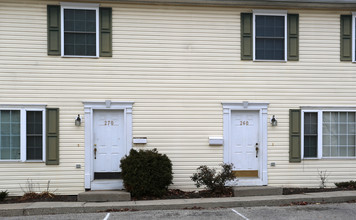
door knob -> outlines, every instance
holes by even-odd
[[[256,143],[256,148],[255,146],[256,154],[256,159],[258,156],[258,152],[259,150],[258,143]]]
[[[96,156],[97,148],[94,148],[94,159],[96,159]]]

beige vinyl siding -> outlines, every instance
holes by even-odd
[[[317,187],[319,183],[318,170],[327,170],[329,174],[328,182],[330,187],[336,181],[356,179],[355,160],[305,160],[300,163],[289,163],[289,109],[305,105],[356,106],[355,64],[339,61],[339,11],[288,11],[300,14],[300,61],[282,62],[256,62],[240,60],[240,13],[250,11],[246,9],[233,8],[135,5],[106,3],[100,5],[113,8],[113,57],[96,59],[84,58],[64,58],[47,55],[47,24],[46,5],[60,3],[56,1],[15,1],[3,0],[0,6],[0,104],[18,103],[23,104],[46,104],[50,107],[60,107],[60,166],[47,166],[43,163],[0,162],[0,190],[8,190],[13,194],[21,194],[20,185],[24,187],[28,178],[44,189],[47,181],[51,180],[51,189],[61,194],[75,194],[84,191],[84,125],[77,127],[73,124],[77,114],[84,115],[82,101],[133,101],[133,137],[148,137],[148,144],[141,148],[156,148],[170,157],[174,167],[174,188],[194,189],[193,183],[189,178],[199,165],[216,166],[223,161],[223,146],[208,146],[208,136],[223,136],[222,102],[269,102],[268,116],[277,115],[278,127],[268,127],[268,164],[275,161],[276,167],[268,167],[268,185],[275,186]],[[82,164],[82,169],[76,169],[75,164]]]

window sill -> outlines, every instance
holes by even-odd
[[[100,57],[98,56],[76,56],[64,55],[60,57],[65,58],[86,58],[97,59]]]
[[[302,158],[302,160],[356,160],[356,157],[334,157],[330,158],[324,157],[322,158]]]
[[[328,157],[330,158],[326,157],[324,157],[320,159],[331,160],[340,160],[338,159],[347,160],[355,160],[356,158],[356,157]]]
[[[0,160],[0,163],[45,163],[45,161],[41,160],[27,160],[23,161],[19,160]]]
[[[285,63],[288,61],[286,60],[252,60],[255,62],[276,62]]]

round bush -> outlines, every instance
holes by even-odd
[[[137,151],[131,148],[130,154],[121,159],[121,162],[120,166],[122,170],[122,176],[124,184],[125,189],[130,192],[133,197],[150,196],[160,196],[164,194],[167,190],[169,185],[172,184],[173,177],[171,160],[164,154],[160,154],[156,149],[150,150],[141,150]]]

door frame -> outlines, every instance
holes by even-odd
[[[268,184],[267,163],[267,120],[268,116],[267,114],[267,110],[269,103],[251,103],[244,101],[245,102],[227,103],[222,103],[223,107],[223,125],[224,147],[223,151],[224,153],[224,157],[223,159],[224,163],[231,163],[231,156],[229,152],[231,151],[231,138],[230,136],[232,128],[231,127],[231,121],[232,111],[259,111],[259,135],[260,155],[262,158],[260,159],[259,170],[260,173],[259,178],[248,178],[238,179],[237,181],[233,181],[228,185],[251,186],[259,186]]]
[[[132,147],[132,107],[134,102],[129,101],[117,102],[113,102],[110,100],[106,100],[101,102],[95,101],[87,101],[83,102],[84,106],[84,110],[85,116],[84,115],[85,138],[85,174],[84,178],[85,182],[85,189],[91,189],[91,184],[94,179],[94,154],[92,150],[93,142],[93,128],[94,110],[124,110],[124,134],[126,151],[128,154]]]

